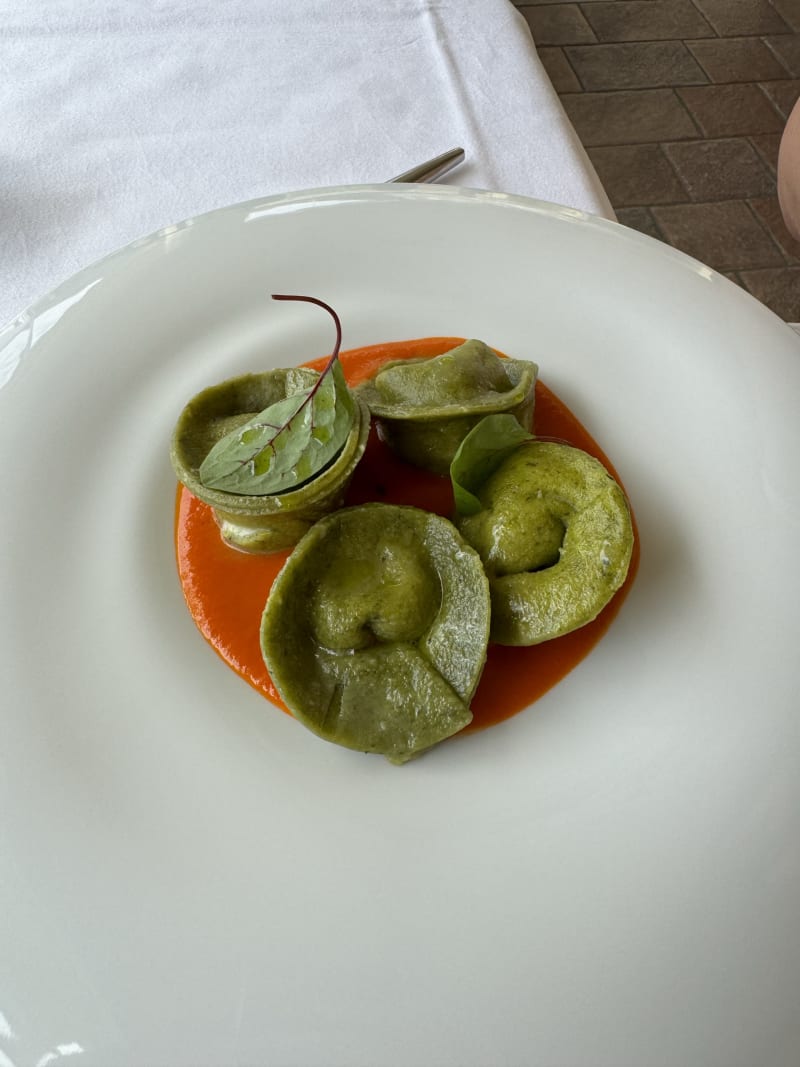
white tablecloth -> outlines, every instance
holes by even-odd
[[[153,230],[225,204],[298,188],[383,181],[457,144],[466,148],[467,162],[445,179],[454,184],[533,196],[614,218],[612,209],[540,63],[524,19],[506,0],[158,0],[0,0],[0,238],[2,242],[1,325],[84,265]]]

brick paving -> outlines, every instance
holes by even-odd
[[[781,131],[800,92],[800,0],[543,0],[516,4],[530,26],[542,62],[607,191],[620,222],[689,253],[733,279],[787,321],[800,321],[800,243],[792,239],[782,222],[775,189],[775,171]]]

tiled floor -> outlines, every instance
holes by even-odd
[[[621,222],[674,245],[734,279],[788,321],[800,321],[800,244],[792,239],[783,225],[775,192],[775,168],[781,131],[800,90],[800,0],[540,0],[536,3],[515,3],[530,25],[541,58],[571,120],[588,151]]]

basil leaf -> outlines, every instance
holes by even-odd
[[[535,437],[521,426],[515,417],[509,414],[494,414],[483,418],[463,439],[451,463],[450,472],[457,512],[463,515],[471,515],[481,510],[482,505],[476,494],[480,487],[500,465],[502,461],[524,442],[534,441]]]
[[[336,458],[344,445],[354,421],[355,403],[346,383],[338,360],[333,359],[312,387],[278,401],[220,440],[209,452],[199,469],[200,480],[206,487],[244,495],[272,495],[294,488],[309,480]]]

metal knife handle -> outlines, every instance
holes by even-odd
[[[465,160],[465,150],[459,147],[450,150],[397,176],[389,180],[390,183],[429,183],[434,181],[457,166]]]

